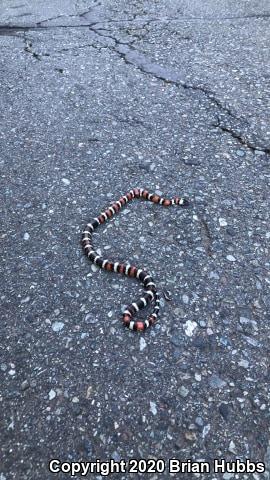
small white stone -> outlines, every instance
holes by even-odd
[[[58,332],[63,329],[64,325],[64,323],[63,322],[59,322],[57,321],[52,324],[52,328],[54,332]]]
[[[188,295],[184,294],[182,297],[183,302],[186,304],[190,303],[189,302],[189,298]]]
[[[140,351],[143,351],[146,347],[147,345],[143,337],[141,337],[140,340]]]
[[[23,237],[24,240],[27,241],[29,240],[30,236],[27,232],[26,232]]]
[[[238,365],[244,368],[248,368],[249,366],[249,362],[247,360],[241,359],[238,363]]]
[[[14,422],[14,418],[13,416],[9,418],[11,418],[11,421],[7,427],[7,430],[14,430],[14,425],[15,427]],[[0,476],[0,480],[1,480],[1,474]]]
[[[62,178],[62,182],[65,183],[63,184],[67,186],[70,185],[70,180],[66,179],[67,178]]]
[[[113,314],[113,312],[111,311],[109,311],[108,314],[107,314],[109,318],[111,318]]]
[[[236,446],[234,442],[232,440],[229,445],[229,451],[234,454],[236,454]]]
[[[79,403],[79,398],[75,396],[75,397],[72,398],[72,402],[75,403]]]
[[[184,326],[184,330],[186,335],[190,337],[194,335],[193,334],[198,325],[197,324],[196,322],[189,320],[182,326]]]
[[[226,257],[228,261],[233,262],[237,261],[236,260],[236,258],[232,255],[227,255]]]
[[[8,373],[10,374],[8,375],[14,376],[16,373],[16,371],[12,369],[11,370],[10,369]]]
[[[218,274],[216,272],[212,271],[209,273],[209,278],[211,279],[213,278],[217,280],[220,278]]]
[[[157,414],[157,410],[156,403],[151,401],[150,401],[150,410],[153,415],[156,415]]]
[[[30,301],[30,296],[26,296],[28,297],[23,298],[21,301],[22,304],[27,303]]]
[[[209,424],[205,426],[204,427],[202,432],[202,436],[204,439],[209,432],[211,428]]]
[[[56,392],[54,390],[50,390],[49,395],[48,393],[49,399],[50,400],[51,400],[55,398],[56,396]]]
[[[197,373],[195,373],[195,380],[199,382],[201,381],[201,374]]]
[[[226,219],[222,218],[219,218],[219,222],[220,226],[224,227],[228,225]]]
[[[179,394],[180,394],[182,398],[186,398],[188,396],[189,392],[189,391],[185,386],[181,386],[179,390]]]
[[[92,264],[91,266],[91,270],[94,272],[97,272],[99,269],[96,265]]]

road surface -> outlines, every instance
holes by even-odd
[[[69,473],[57,475],[47,469],[50,458],[66,462],[147,459],[175,459],[212,462],[216,459],[269,462],[269,280],[269,165],[270,143],[269,112],[269,69],[270,11],[268,1],[245,2],[213,1],[80,1],[2,0],[0,4],[0,82],[1,122],[0,137],[2,229],[1,322],[1,480],[46,480],[50,478],[71,478]],[[192,201],[189,209],[165,209],[147,202],[133,202],[95,236],[94,243],[107,257],[145,267],[151,272],[162,294],[161,322],[141,335],[130,332],[121,325],[121,309],[139,295],[139,283],[93,268],[81,251],[80,240],[84,225],[125,192],[138,185],[166,196],[185,195]],[[216,473],[212,471],[193,478],[210,479],[220,478],[269,479],[269,473]],[[148,473],[148,479],[190,478],[190,474],[172,475],[167,462],[164,473]],[[122,473],[109,478],[141,478],[146,475]],[[101,480],[100,470],[87,477]]]

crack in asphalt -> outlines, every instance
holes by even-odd
[[[66,18],[82,18],[93,11],[96,7],[96,6],[80,13],[74,14],[68,14],[70,15],[63,14],[48,18],[49,19],[45,19],[36,23],[37,26],[40,26],[44,24],[45,23],[65,17]],[[83,25],[78,25],[78,27],[85,26]]]
[[[234,139],[238,140],[241,144],[247,148],[251,149],[253,152],[256,151],[262,151],[267,154],[270,154],[270,147],[261,146],[249,140],[242,134],[237,133],[235,130],[228,126],[222,125],[220,119],[218,119],[217,123],[213,123],[212,125],[217,128],[226,133],[229,133]]]
[[[93,8],[76,15],[61,15],[39,22],[32,26],[0,25],[0,35],[19,32],[24,32],[25,51],[31,54],[35,59],[40,60],[42,56],[33,51],[31,42],[25,38],[25,33],[30,30],[61,28],[88,28],[98,36],[104,38],[108,38],[112,40],[114,45],[98,47],[94,44],[88,44],[81,46],[74,47],[74,49],[92,47],[100,50],[108,48],[120,56],[126,63],[135,67],[144,74],[150,75],[168,84],[173,84],[179,88],[181,87],[186,90],[196,91],[202,93],[207,99],[213,105],[226,117],[250,128],[249,122],[245,119],[236,115],[229,106],[223,104],[210,89],[203,85],[196,85],[185,81],[178,72],[172,69],[164,67],[151,61],[144,53],[140,52],[133,46],[138,38],[138,35],[133,35],[133,39],[126,42],[120,40],[113,35],[103,33],[111,31],[101,26],[114,21],[95,22],[75,26],[69,25],[43,25],[43,23],[59,18],[65,17],[82,17],[91,12]],[[244,146],[252,151],[259,150],[264,152],[270,155],[270,148],[260,139],[255,142],[250,140],[242,132],[238,133],[234,127],[222,124],[219,117],[218,122],[212,125],[229,134]],[[149,26],[152,22],[157,21],[180,20],[171,17],[155,18],[144,18],[144,22],[141,26],[142,30]],[[266,13],[258,15],[252,14],[244,16],[243,18],[268,18],[270,14]],[[137,20],[136,13],[131,20],[117,20],[114,22],[128,22]],[[60,53],[73,49],[73,47],[68,49],[62,49],[57,52]],[[139,17],[140,22],[143,18]],[[235,18],[241,18],[243,17],[232,17]]]
[[[186,82],[181,78],[179,73],[159,65],[150,61],[148,57],[134,49],[131,43],[127,44],[122,42],[110,35],[103,35],[98,29],[92,28],[98,35],[107,37],[115,41],[115,47],[107,47],[114,50],[127,64],[131,64],[137,68],[143,73],[151,75],[160,80],[166,83],[175,85],[188,90],[198,91],[204,94],[223,114],[228,116],[233,120],[239,123],[244,123],[247,127],[251,127],[246,119],[238,117],[229,107],[225,105],[217,98],[213,92],[204,86],[191,84]],[[262,144],[260,139],[258,144],[247,139],[242,133],[237,133],[232,127],[224,126],[221,129],[228,132],[244,146],[252,150],[252,151],[259,150],[269,154],[270,152],[270,148]],[[220,127],[220,125],[215,125]]]
[[[66,18],[81,18],[92,12],[97,7],[95,6],[85,11],[77,14],[67,15],[63,14],[48,18],[40,21],[35,24],[25,26],[23,25],[12,25],[8,24],[0,25],[0,36],[2,31],[15,30],[36,30],[39,28],[55,29],[53,28],[79,28],[90,27],[95,24],[100,23],[129,23],[131,22],[136,23],[145,21],[149,24],[153,22],[168,22],[186,20],[193,21],[191,20],[208,21],[212,20],[216,21],[240,19],[266,19],[270,18],[270,13],[266,12],[261,14],[251,14],[235,16],[219,17],[215,17],[211,16],[207,17],[192,17],[183,15],[179,17],[172,17],[168,16],[158,17],[141,16],[138,14],[134,14],[132,18],[114,19],[107,19],[97,22],[97,21],[86,24],[72,25],[58,24],[60,25],[42,25],[45,23],[65,17]]]

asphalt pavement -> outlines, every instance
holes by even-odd
[[[74,474],[49,472],[49,461],[69,462],[144,459],[160,459],[165,461],[164,471],[144,473],[123,471],[108,478],[163,480],[173,478],[226,479],[270,479],[269,409],[270,241],[269,161],[270,155],[270,10],[268,1],[142,1],[0,0],[0,63],[1,261],[0,426],[1,451],[0,480],[36,480],[82,478],[81,471]],[[133,187],[141,187],[170,198],[176,195],[190,198],[189,208],[164,208],[146,201],[135,200],[94,235],[94,245],[105,257],[145,268],[152,274],[162,296],[160,321],[142,334],[131,332],[122,325],[121,312],[141,291],[137,281],[95,268],[83,253],[80,242],[84,225]],[[265,472],[214,471],[214,460],[224,458],[228,462],[265,462]],[[168,468],[170,458],[210,463],[211,472],[175,473]],[[106,475],[97,468],[84,477],[99,480]]]

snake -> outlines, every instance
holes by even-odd
[[[91,262],[102,269],[135,278],[142,283],[145,291],[141,297],[126,307],[123,313],[123,324],[131,330],[141,332],[150,326],[156,324],[160,309],[160,297],[155,283],[151,275],[143,268],[138,268],[128,263],[124,263],[114,262],[104,258],[95,251],[92,241],[92,236],[94,231],[117,213],[130,201],[141,198],[166,207],[174,205],[184,207],[189,205],[188,199],[183,197],[175,197],[171,199],[164,198],[156,193],[149,193],[146,189],[138,188],[133,188],[115,202],[111,202],[110,206],[103,211],[98,217],[94,218],[92,222],[87,223],[82,234],[82,245],[84,252]],[[152,312],[146,320],[136,320],[135,317],[137,313],[151,303],[153,307]]]

